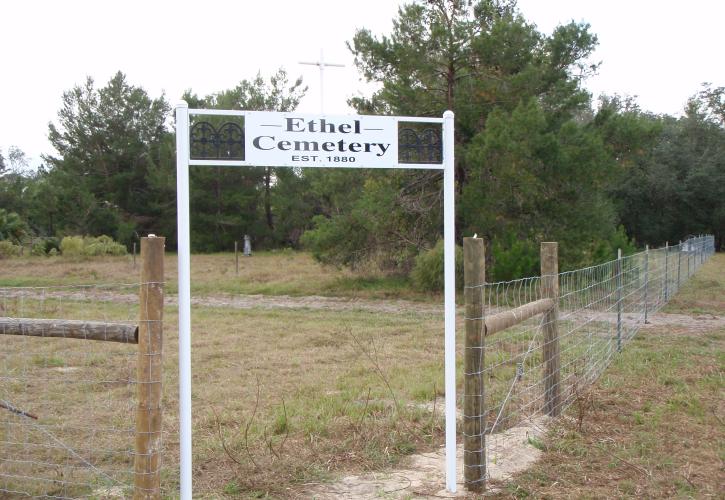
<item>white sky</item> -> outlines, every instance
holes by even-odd
[[[360,92],[369,94],[372,89],[361,82],[345,44],[358,28],[366,27],[379,34],[390,33],[399,0],[196,0],[126,0],[122,2],[91,0],[12,0],[0,2],[0,95],[3,101],[0,122],[0,148],[6,157],[9,145],[19,146],[37,165],[41,153],[53,153],[47,139],[47,124],[56,119],[62,93],[92,76],[101,88],[118,69],[124,72],[132,84],[144,87],[153,98],[164,92],[172,105],[188,87],[201,96],[235,86],[241,79],[254,77],[259,70],[266,76],[283,66],[292,78],[301,75],[310,89],[299,110],[319,112],[319,68],[299,65],[298,61],[317,61],[323,48],[326,61],[346,64],[346,68],[328,68],[325,72],[325,112],[331,114],[349,113],[345,99]],[[545,33],[570,20],[589,22],[600,41],[594,60],[603,62],[598,76],[587,83],[595,96],[602,92],[635,95],[643,108],[659,113],[679,114],[689,96],[698,91],[703,81],[725,86],[723,23],[725,4],[723,0],[519,0],[519,10]]]

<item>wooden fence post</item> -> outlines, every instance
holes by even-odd
[[[558,267],[558,242],[542,242],[540,250],[541,272],[541,297],[552,299],[553,307],[544,314],[543,377],[544,377],[545,413],[552,417],[557,417],[561,412],[560,361],[560,355],[558,331],[558,306],[559,290]]]
[[[483,381],[484,353],[483,286],[485,279],[485,255],[483,238],[463,238],[464,260],[465,331],[464,398],[464,479],[466,488],[472,492],[480,492],[484,490],[486,473],[485,444],[484,388]]]
[[[136,414],[136,425],[134,499],[161,499],[160,482],[162,414],[162,378],[163,374],[162,343],[163,319],[164,248],[165,238],[152,236],[141,239],[141,254],[142,266],[139,304],[140,308],[137,367],[137,386],[138,402]]]
[[[235,274],[238,275],[239,271],[239,267],[238,248],[238,241],[235,240],[234,244],[235,262]]]

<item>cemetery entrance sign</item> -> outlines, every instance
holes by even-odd
[[[397,124],[393,118],[376,116],[364,117],[344,117],[330,118],[282,113],[272,113],[256,112],[245,116],[245,153],[251,163],[263,166],[292,166],[333,167],[354,164],[379,167],[385,167],[393,163],[392,159],[397,157]],[[439,153],[440,144],[429,144],[431,154]]]
[[[453,493],[456,489],[455,343],[454,180],[454,117],[452,111],[446,111],[442,118],[313,114],[226,110],[190,109],[184,101],[176,105],[178,240],[180,455],[180,490],[182,500],[192,500],[191,372],[189,180],[189,166],[247,166],[429,169],[442,170],[444,181],[444,315],[446,458],[446,488]]]

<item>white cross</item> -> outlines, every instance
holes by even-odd
[[[320,70],[320,111],[322,115],[324,112],[324,71],[325,67],[344,67],[344,64],[330,63],[326,63],[324,60],[323,51],[321,48],[320,53],[320,60],[317,62],[299,62],[299,64],[307,65],[311,65],[318,66]]]

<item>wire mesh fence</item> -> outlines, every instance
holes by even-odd
[[[135,388],[137,348],[133,343],[87,341],[74,338],[43,338],[35,336],[4,334],[0,339],[0,493],[45,498],[73,498],[81,496],[109,496],[113,492],[124,495],[133,483]],[[0,316],[18,321],[39,318],[62,318],[99,321],[136,325],[138,320],[138,304],[128,300],[110,302],[96,299],[114,292],[132,298],[140,284],[22,288],[0,288]]]
[[[481,328],[480,346],[468,344],[465,349],[479,357],[465,367],[465,377],[475,379],[471,386],[481,386],[481,393],[471,394],[466,391],[464,397],[483,399],[477,412],[469,412],[472,405],[464,405],[464,471],[466,486],[472,490],[480,490],[492,465],[518,458],[500,453],[502,433],[516,426],[536,424],[548,416],[555,417],[580,397],[584,388],[598,378],[614,357],[635,335],[651,314],[662,308],[687,280],[714,252],[714,240],[711,235],[689,239],[677,245],[642,252],[599,265],[567,272],[546,272],[542,245],[542,276],[497,283],[473,283],[467,278],[466,287],[480,303],[481,316],[471,316],[467,301],[466,327]],[[554,301],[546,302],[552,286],[557,287]],[[551,284],[545,283],[552,275],[556,277]]]
[[[157,497],[161,447],[160,422],[161,316],[151,310],[163,300],[163,283],[158,280],[121,284],[0,288],[0,498],[96,498]],[[163,256],[163,239],[159,238],[158,246]]]

